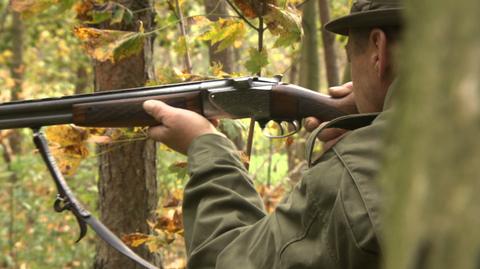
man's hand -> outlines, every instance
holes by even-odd
[[[349,104],[349,107],[355,107],[355,103],[353,91],[353,86],[352,82],[349,82],[340,86],[334,87],[329,88],[329,94],[334,98],[344,98],[347,102],[345,103]],[[338,138],[347,131],[343,129],[331,128],[322,131],[318,136],[319,140],[327,144],[334,144]],[[320,122],[317,118],[311,117],[305,118],[304,126],[307,131],[311,132],[322,124],[324,125],[329,122]],[[352,114],[357,113],[357,110],[347,111]]]
[[[187,110],[172,107],[160,101],[151,100],[144,102],[143,106],[146,112],[155,118],[160,125],[150,127],[148,131],[149,136],[153,139],[162,142],[174,150],[187,155],[188,148],[193,140],[197,137],[206,134],[214,133],[215,134],[222,134],[217,131],[210,121],[197,113]]]

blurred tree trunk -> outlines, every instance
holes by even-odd
[[[143,140],[103,146],[99,147],[99,207],[102,221],[118,236],[135,232],[149,233],[149,228],[146,222],[156,208],[158,200],[157,195],[156,172],[156,153],[155,142],[151,140]],[[95,90],[101,91],[142,86],[146,83],[148,79],[153,78],[152,45],[153,40],[147,39],[143,52],[137,55],[115,62],[95,62],[94,70],[95,78]],[[94,269],[118,269],[142,268],[100,240],[98,246]],[[133,11],[137,10],[133,22],[142,21],[145,31],[149,31],[154,25],[153,21],[154,17],[151,1],[145,0],[140,1],[124,0],[118,2]],[[139,255],[157,264],[155,257],[144,247],[134,249]],[[116,29],[132,31],[137,31],[139,26],[137,23],[130,24],[121,23]],[[112,27],[107,23],[102,28]]]
[[[293,66],[291,72],[291,79],[293,79],[297,72],[299,73],[298,84],[311,90],[318,91],[320,88],[320,68],[318,48],[317,13],[317,6],[315,1],[306,1],[303,5],[302,25],[304,30],[304,36],[302,43],[300,61],[298,67]],[[304,157],[305,147],[305,138],[306,134],[303,130],[299,135],[303,139],[298,139],[291,145],[287,146],[287,153],[289,176],[291,182],[296,182],[301,178],[300,167],[302,167],[301,161]]]
[[[88,86],[88,74],[86,66],[85,67],[82,63],[77,69],[77,76],[75,84],[75,94],[81,94],[86,93],[86,90]]]
[[[307,88],[315,91],[319,91],[320,79],[320,75],[317,30],[317,22],[316,1],[306,1],[303,7],[303,14],[302,23],[304,31],[304,36],[302,44],[300,66],[300,85]]]
[[[24,33],[24,25],[20,14],[16,12],[12,12],[12,23],[11,27],[12,45],[12,49],[13,57],[12,55],[11,73],[15,83],[11,93],[11,101],[19,100],[21,95],[25,66],[23,62]],[[9,145],[11,149],[11,153],[14,155],[21,153],[21,133],[17,130],[12,130],[9,136]]]
[[[8,235],[9,247],[7,255],[8,255],[13,267],[15,267],[17,262],[15,247],[16,238],[15,231],[16,205],[15,191],[18,178],[12,167],[15,160],[15,156],[21,153],[22,147],[21,148],[22,137],[20,131],[15,129],[16,130],[5,130],[0,136],[0,145],[3,150],[2,155],[4,161],[7,167],[7,171],[10,172],[9,179],[9,197],[8,201],[9,205],[9,220]],[[11,101],[19,100],[21,95],[24,75],[23,50],[24,38],[24,25],[19,13],[13,11],[10,13],[12,19],[10,29],[11,42],[12,46],[12,61],[10,67],[10,71],[11,75],[14,80],[14,84],[11,90]],[[8,14],[8,9],[2,12],[0,20],[0,26],[3,30]]]
[[[228,73],[232,73],[234,69],[233,62],[233,48],[228,48],[217,53],[218,44],[213,46],[209,45],[209,53],[210,65],[217,63],[222,64],[224,72]],[[224,1],[212,0],[204,0],[205,9],[207,17],[210,21],[216,21],[223,16],[228,15],[227,5]]]
[[[408,2],[407,25],[413,25],[406,34],[402,56],[401,77],[396,94],[398,103],[392,117],[387,141],[388,155],[382,176],[386,192],[384,196],[387,200],[384,230],[386,253],[386,268],[392,269],[403,268],[467,269],[480,268],[480,194],[479,168],[480,160],[480,146],[478,138],[480,131],[480,36],[478,32],[478,12],[480,5],[478,0],[439,1],[413,0]]]
[[[329,0],[318,0],[321,29],[323,43],[324,53],[324,57],[328,86],[330,87],[335,86],[339,84],[339,76],[337,60],[337,56],[335,44],[335,35],[325,30],[323,27],[326,23],[330,21],[330,15]]]

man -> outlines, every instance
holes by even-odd
[[[286,200],[282,202],[272,214],[266,214],[261,200],[240,160],[232,143],[216,130],[208,120],[193,112],[174,108],[157,101],[147,101],[144,105],[145,110],[157,119],[161,125],[150,128],[149,132],[151,137],[188,156],[190,179],[186,187],[183,206],[186,244],[189,268],[240,268],[244,269],[265,268],[378,268],[381,250],[378,238],[381,227],[379,214],[380,195],[375,176],[379,168],[381,134],[385,124],[385,113],[381,113],[372,124],[337,137],[338,133],[327,135],[328,139],[335,138],[330,147],[306,173]],[[401,25],[400,14],[402,9],[398,0],[359,0],[353,5],[351,15],[333,21],[326,26],[328,30],[350,36],[347,48],[351,66],[353,84],[347,84],[334,91],[344,98],[353,98],[359,113],[380,112],[389,106],[390,93],[389,89],[394,79],[394,69],[391,55],[398,29]],[[319,124],[317,120],[310,118],[308,124],[310,128]]]

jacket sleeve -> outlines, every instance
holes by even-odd
[[[248,227],[262,220],[266,215],[262,201],[255,189],[231,141],[219,135],[206,135],[195,139],[189,149],[189,165],[190,179],[185,189],[183,207],[186,247],[189,260],[189,268],[215,268],[217,258],[224,248]]]
[[[338,161],[326,161],[323,167],[309,170],[300,183],[296,185],[286,200],[280,204],[272,214],[266,214],[262,201],[241,162],[232,143],[227,139],[218,135],[206,135],[195,139],[189,149],[189,171],[191,177],[185,189],[183,208],[186,246],[188,258],[188,268],[240,268],[245,269],[268,268],[339,268],[342,258],[352,257],[352,253],[363,255],[346,224],[343,204],[338,196],[341,179],[336,174],[345,170]],[[340,235],[343,242],[341,246],[335,243]],[[366,268],[364,267],[346,266],[341,268]],[[344,182],[350,184],[348,176]]]

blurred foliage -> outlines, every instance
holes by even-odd
[[[89,92],[93,91],[92,59],[114,62],[139,52],[143,48],[145,36],[154,36],[154,57],[156,76],[149,84],[161,84],[221,77],[249,75],[262,71],[264,77],[286,73],[297,62],[302,32],[300,13],[294,8],[304,2],[300,0],[269,0],[264,16],[266,28],[263,52],[257,51],[258,33],[252,26],[258,25],[258,1],[246,0],[232,1],[245,18],[241,18],[231,9],[225,18],[215,21],[207,20],[202,0],[180,1],[188,27],[188,36],[182,36],[178,30],[179,17],[172,1],[154,1],[156,28],[145,31],[142,24],[131,20],[136,12],[114,1],[86,0],[0,0],[0,74],[0,102],[9,101],[14,84],[13,71],[23,73],[21,99],[52,97],[72,94],[76,91]],[[11,163],[0,157],[0,252],[0,268],[90,268],[95,251],[95,241],[99,239],[91,231],[79,244],[73,244],[79,231],[75,221],[70,214],[55,214],[52,207],[56,192],[49,175],[30,141],[31,130],[21,130],[23,154],[13,156]],[[96,152],[95,144],[110,143],[120,144],[147,137],[143,129],[126,130],[114,129],[88,129],[71,126],[62,126],[46,129],[52,149],[75,194],[93,214],[97,215],[97,170],[96,157],[103,152]],[[122,235],[124,240],[132,246],[146,244],[151,251],[163,253],[167,268],[181,268],[185,266],[183,240],[174,240],[182,237],[181,208],[182,189],[188,179],[186,158],[161,145],[158,154],[158,191],[161,198],[155,218],[148,222],[153,232],[147,235],[137,234]],[[268,140],[257,125],[254,140],[254,154],[249,162],[252,175],[259,191],[263,196],[267,209],[271,211],[293,183],[289,182],[288,150],[303,140],[302,136],[286,139]],[[217,51],[230,47],[235,49],[235,73],[229,74],[224,72],[220,63],[209,66],[208,44],[217,44]],[[222,125],[230,137],[246,137],[248,121],[223,120]],[[21,70],[11,70],[16,56],[12,36],[20,33],[24,41]],[[94,27],[102,22],[113,26],[122,21],[126,21],[135,25],[136,32],[113,30],[99,30]],[[333,16],[347,13],[349,0],[332,1]],[[12,32],[12,12],[21,12],[23,33]],[[191,56],[193,69],[191,73],[184,70],[182,59],[187,50]],[[0,141],[5,142],[5,131],[0,131]],[[0,153],[5,154],[5,148],[0,146]]]

